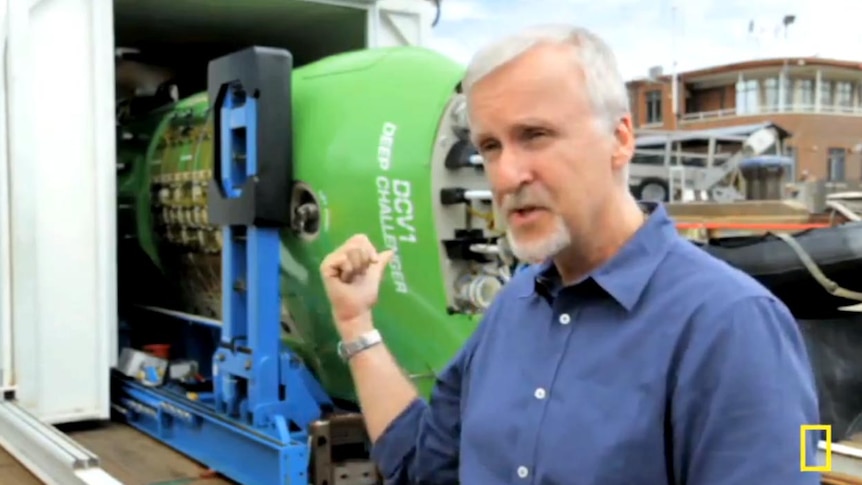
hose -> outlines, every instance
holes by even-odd
[[[813,259],[797,241],[789,234],[778,232],[771,233],[785,242],[795,253],[808,270],[812,277],[830,294],[838,297],[862,302],[862,292],[845,289],[829,278],[825,275]]]
[[[486,224],[486,228],[490,231],[495,231],[495,217],[492,211],[482,211],[473,207],[469,207],[468,211],[471,216],[484,220]]]

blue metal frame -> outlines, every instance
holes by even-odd
[[[281,344],[279,281],[280,232],[278,227],[227,224],[223,229],[222,279],[223,315],[220,344],[213,354],[213,392],[193,395],[176,386],[152,388],[118,375],[120,390],[114,401],[123,409],[128,423],[228,477],[246,485],[307,485],[310,457],[308,428],[332,403],[319,383],[295,355]],[[215,109],[220,110],[220,180],[225,198],[240,198],[247,181],[256,179],[258,172],[258,99],[247,95],[239,81],[230,86]]]

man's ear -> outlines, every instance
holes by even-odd
[[[635,136],[631,116],[628,113],[619,119],[614,132],[616,142],[612,160],[612,164],[615,169],[620,169],[631,160],[634,154],[635,146]]]

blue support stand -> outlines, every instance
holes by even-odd
[[[244,485],[306,485],[309,481],[309,428],[332,403],[305,365],[281,343],[281,304],[279,282],[280,228],[289,223],[290,213],[286,205],[292,180],[290,133],[290,75],[293,61],[287,51],[253,48],[214,61],[210,66],[210,96],[216,124],[214,179],[209,191],[210,221],[223,226],[222,280],[223,314],[220,342],[212,357],[212,393],[199,395],[193,400],[186,391],[169,387],[153,388],[119,375],[121,390],[115,403],[125,409],[126,422]]]

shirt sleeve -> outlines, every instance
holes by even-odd
[[[730,485],[763,483],[787,485],[819,485],[820,473],[801,471],[800,426],[820,423],[815,382],[802,335],[794,318],[781,301],[764,296],[746,298],[732,304],[731,308],[711,318],[703,318],[694,327],[677,375],[677,384],[670,402],[674,466],[677,483],[692,483],[702,485]],[[809,466],[816,465],[817,435],[807,433],[805,459]]]
[[[371,459],[378,465],[387,485],[421,483],[426,484],[458,484],[458,475],[462,385],[480,333],[485,325],[483,322],[451,361],[438,376],[428,402],[417,398],[390,424],[374,444],[371,451]]]

